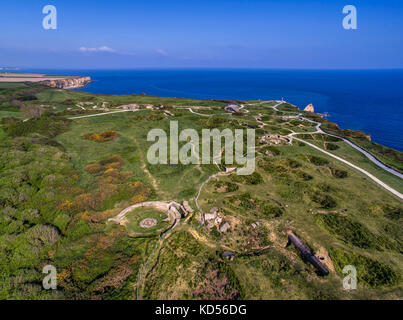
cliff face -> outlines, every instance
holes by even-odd
[[[305,111],[314,113],[314,108],[313,104],[310,104],[306,106],[304,110]]]
[[[54,80],[48,80],[41,82],[44,83],[44,84],[54,88],[77,88],[82,87],[90,83],[92,78],[88,77],[78,77],[76,78],[69,78]]]

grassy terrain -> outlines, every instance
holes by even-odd
[[[344,137],[348,139],[373,155],[381,161],[387,165],[401,172],[403,171],[403,153],[398,151],[378,144],[370,141],[367,136],[367,135],[361,132],[356,132],[348,129],[346,130],[342,130],[335,124],[330,123],[326,121],[322,127],[325,131],[334,134]]]
[[[403,194],[403,185],[400,178],[396,176],[391,174],[380,168],[368,160],[367,157],[349,145],[345,142],[341,140],[334,142],[324,141],[321,135],[316,134],[314,135],[298,135],[299,138],[301,138],[318,146],[357,165],[375,176],[381,180],[394,188]],[[333,148],[335,150],[330,150]],[[329,145],[331,146],[329,149]]]
[[[172,223],[161,221],[168,216],[164,212],[143,208],[128,213],[125,226],[107,222],[125,208],[136,203],[152,200],[181,202],[186,199],[194,209],[200,185],[223,168],[212,164],[149,164],[146,153],[153,142],[147,141],[147,133],[155,127],[169,133],[170,121],[178,121],[179,129],[191,128],[200,133],[204,128],[235,129],[256,127],[256,141],[266,133],[286,135],[292,132],[304,132],[300,137],[367,170],[402,193],[403,187],[400,179],[372,165],[367,158],[341,141],[320,135],[309,135],[315,129],[312,123],[283,117],[295,112],[295,107],[284,104],[273,110],[274,102],[244,106],[250,113],[229,114],[222,107],[233,101],[216,101],[152,97],[143,95],[110,96],[47,88],[37,85],[25,85],[21,87],[0,87],[0,115],[2,119],[0,133],[0,299],[340,299],[396,299],[402,295],[402,202],[368,178],[350,167],[302,143],[256,144],[256,171],[250,176],[220,175],[211,179],[201,190],[198,202],[201,209],[186,217],[173,229],[163,233]],[[331,272],[327,277],[319,276],[313,266],[304,260],[293,246],[287,246],[287,233],[293,230],[324,262]],[[67,117],[104,112],[99,107],[108,101],[108,111],[120,110],[119,106],[134,103],[143,106],[150,103],[155,108],[72,120]],[[53,264],[58,271],[58,290],[45,291],[42,287],[42,266]],[[344,265],[355,265],[358,273],[358,290],[346,291],[342,286]],[[200,215],[216,207],[221,222],[211,225],[200,222]],[[146,217],[155,218],[159,224],[149,230],[138,225]],[[182,106],[198,106],[209,107],[192,110],[208,116],[195,115]],[[222,256],[223,252],[236,253],[232,261]],[[222,233],[219,228],[225,222],[231,227]],[[396,161],[396,154],[385,155],[391,162]],[[41,106],[41,115],[29,111],[37,107]],[[84,110],[76,105],[85,101]]]
[[[166,212],[162,212],[151,208],[140,208],[132,211],[125,216],[128,221],[125,226],[130,234],[151,234],[162,231],[168,228],[169,222],[163,220],[167,218]],[[145,229],[140,226],[140,222],[147,218],[149,218],[157,220],[157,224],[150,228]]]

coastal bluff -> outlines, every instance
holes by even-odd
[[[304,111],[309,112],[315,113],[314,108],[313,104],[308,104],[304,109]]]
[[[92,81],[90,77],[86,76],[87,77],[79,77],[59,79],[47,80],[46,80],[40,82],[42,83],[49,86],[49,87],[65,89],[77,88],[82,87],[88,84]]]
[[[22,73],[6,72],[0,72],[0,82],[17,83],[31,82],[40,83],[46,85],[50,87],[64,89],[70,89],[82,87],[92,82],[91,77],[87,76],[56,76],[41,74]]]

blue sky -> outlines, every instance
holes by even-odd
[[[107,0],[90,1],[62,0],[6,0],[1,3],[0,18],[0,65],[34,68],[67,68],[80,69],[103,68],[286,68],[321,69],[344,68],[403,68],[403,0],[376,0],[352,1],[328,0],[324,1],[298,0],[267,1],[263,0],[162,0]],[[58,30],[43,30],[42,25],[42,8],[48,4],[56,5],[58,15]],[[358,13],[358,30],[346,30],[342,28],[343,7],[349,4],[355,5]]]

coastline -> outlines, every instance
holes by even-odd
[[[127,95],[144,93],[151,96],[184,98],[191,99],[215,99],[248,101],[260,99],[265,100],[275,99],[279,100],[284,99],[296,105],[303,107],[312,102],[315,107],[316,111],[323,114],[328,113],[328,120],[338,124],[341,128],[370,133],[373,142],[403,152],[403,128],[398,120],[403,118],[403,93],[400,88],[403,83],[403,70],[392,71],[388,70],[342,70],[338,71],[326,70],[244,70],[240,69],[226,70],[207,70],[199,69],[173,70],[154,69],[151,70],[48,70],[47,73],[63,72],[81,76],[88,75],[95,81],[82,90],[86,92],[98,94]]]
[[[85,75],[81,73],[83,75],[67,76],[50,76],[43,73],[36,74],[30,73],[17,73],[13,72],[6,74],[16,76],[15,82],[20,81],[19,75],[30,75],[32,82],[40,82],[54,88],[70,90],[78,90],[82,89],[83,92],[94,93],[91,86],[94,81],[92,76]],[[362,145],[351,139],[343,134],[345,131],[354,132],[358,132],[360,131],[346,129],[346,130],[340,129],[337,124],[337,118],[335,122],[330,122],[327,118],[332,118],[333,114],[328,112],[314,112],[315,117],[319,116],[337,127],[339,131],[337,133],[327,130],[327,128],[322,128],[324,131],[346,139],[369,154],[374,157],[375,161],[379,161],[379,163],[393,170],[395,169],[378,157],[378,155]],[[379,143],[370,141],[369,143],[383,147],[395,151],[393,152],[402,153],[397,149],[391,148]],[[109,79],[98,79],[96,86],[103,89],[104,82],[108,83]],[[216,100],[214,99],[198,98],[197,95],[190,97],[195,99],[210,100]],[[191,94],[182,94],[181,97],[185,98]],[[122,79],[120,79],[116,82],[123,85]],[[168,99],[170,97],[158,95],[159,97]],[[2,81],[1,72],[0,75],[0,83],[6,81]],[[40,77],[48,77],[44,80],[40,80]],[[111,93],[97,93],[104,95],[108,95]],[[57,74],[57,72],[50,72],[50,74]],[[369,133],[372,137],[372,132]],[[86,74],[92,74],[90,72]]]
[[[52,87],[63,89],[75,89],[84,87],[93,81],[90,76],[55,76],[44,74],[25,73],[7,72],[0,72],[0,83],[41,83],[46,85]]]

